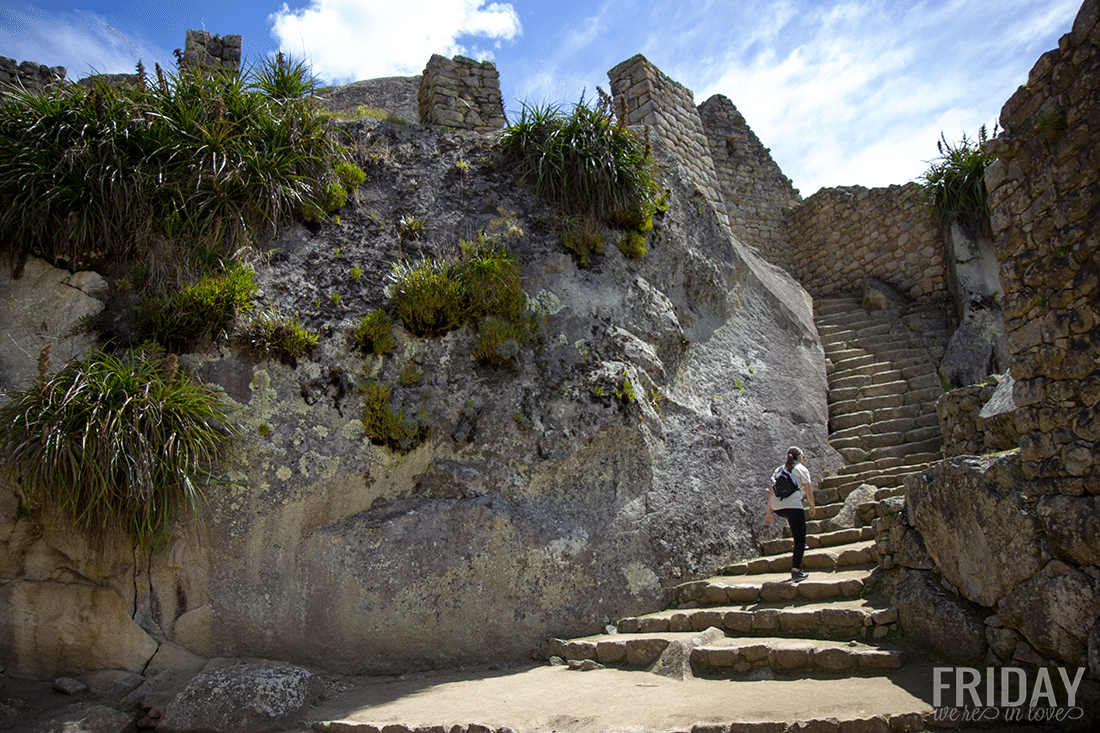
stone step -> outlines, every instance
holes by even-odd
[[[598,640],[640,634],[660,634],[694,632],[715,628],[732,637],[773,636],[832,639],[883,638],[897,621],[896,608],[862,599],[855,598],[845,600],[811,601],[789,604],[759,603],[732,606],[666,610],[642,616],[623,618],[615,627],[616,633],[587,637]]]
[[[880,385],[894,383],[898,383],[903,386],[896,391],[905,393],[909,388],[908,381],[903,378],[900,370],[889,368],[884,368],[879,364],[875,364],[869,367],[863,367],[841,373],[834,373],[829,379],[830,389],[842,389],[848,387],[857,386],[863,388],[867,385]]]
[[[861,539],[839,545],[827,545],[809,549],[804,553],[802,569],[808,572],[812,570],[824,570],[828,571],[848,567],[861,567],[878,561],[874,538],[864,540],[860,531]],[[740,577],[767,573],[790,572],[792,560],[789,547],[785,554],[767,555],[723,567],[718,577]]]
[[[838,350],[839,353],[850,350],[864,353],[854,353],[843,356],[839,356],[833,355],[829,357],[834,366],[835,370],[842,371],[849,368],[858,368],[877,363],[882,364],[891,364],[880,359],[874,354],[867,352],[862,349],[847,349]]]
[[[861,310],[860,301],[854,298],[825,298],[814,300],[814,310],[815,318],[847,313],[857,309]]]
[[[680,584],[673,589],[673,607],[697,607],[701,605],[717,605],[753,603],[760,601],[771,602],[790,601],[796,599],[853,598],[861,594],[869,579],[872,567],[859,568],[811,573],[808,579],[796,583],[791,580],[789,571],[739,575],[721,576]],[[754,563],[758,560],[770,563],[768,558],[759,558],[748,563]]]
[[[837,489],[839,495],[847,497],[841,487],[857,480],[867,483],[874,483],[873,479],[878,475],[884,478],[888,478],[900,475],[903,476],[926,467],[929,462],[937,459],[933,457],[929,458],[931,454],[915,452],[901,458],[893,457],[894,466],[880,465],[875,461],[869,461],[844,467],[836,474],[823,478],[821,484],[823,488],[832,488]]]
[[[770,667],[776,671],[829,673],[863,671],[867,672],[900,669],[906,663],[906,651],[900,648],[865,644],[857,641],[791,638],[779,636],[736,638],[725,637],[690,649],[690,663],[702,675],[715,674],[746,673],[761,667]],[[541,645],[539,656],[557,656],[567,660],[590,660],[606,665],[619,665],[629,667],[648,667],[658,660],[670,643],[679,641],[690,644],[698,640],[698,631],[682,632],[660,632],[640,634],[612,634],[568,640],[555,639]]]
[[[875,535],[874,530],[868,526],[861,528],[851,528],[815,535],[807,535],[806,544],[809,548],[834,547],[838,545],[846,545],[863,540],[874,539]],[[793,540],[789,538],[778,538],[763,541],[761,551],[764,556],[779,555],[792,552],[793,547]]]
[[[874,646],[852,641],[797,640],[780,638],[755,638],[751,640],[727,639],[715,644],[697,647],[691,650],[691,664],[703,674],[747,674],[760,667],[769,667],[777,672],[798,673],[850,674],[857,671],[869,673],[900,669],[907,661],[907,653],[902,648]]]
[[[849,393],[846,387],[841,398],[839,390],[830,392],[829,410],[830,417],[849,413],[869,411],[890,410],[901,408],[910,408],[902,412],[882,415],[883,419],[889,419],[896,417],[910,416],[915,417],[921,414],[921,406],[905,406],[904,395],[885,395],[870,397],[864,396],[858,388]]]

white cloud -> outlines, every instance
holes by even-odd
[[[165,66],[172,56],[145,41],[141,35],[130,32],[122,33],[94,14],[79,11],[69,12],[48,12],[32,7],[0,7],[0,47],[4,54],[19,61],[29,61],[50,66],[64,66],[67,71],[67,79],[77,79],[92,73],[133,73],[139,58],[151,70],[156,61]]]
[[[407,0],[402,3],[374,0],[313,0],[307,8],[291,10],[286,4],[269,18],[273,35],[282,50],[296,56],[308,58],[316,75],[326,82],[337,83],[388,76],[418,74],[433,53],[449,56],[475,53],[483,59],[493,58],[488,50],[467,51],[460,41],[472,37],[500,41],[511,41],[522,32],[519,17],[510,3],[487,3],[483,0]]]

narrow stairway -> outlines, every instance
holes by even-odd
[[[567,640],[555,639],[540,647],[542,657],[638,668],[658,668],[662,654],[676,641],[685,643],[693,671],[704,676],[739,679],[788,679],[806,676],[881,676],[903,667],[914,654],[891,640],[897,629],[897,609],[862,596],[878,561],[873,528],[860,522],[872,512],[848,512],[844,525],[837,520],[846,498],[864,483],[875,487],[867,502],[901,494],[905,477],[942,458],[942,443],[935,402],[943,392],[936,369],[952,331],[949,319],[938,304],[916,304],[900,310],[868,312],[854,297],[815,301],[815,319],[825,350],[829,385],[830,443],[849,464],[835,474],[821,478],[816,494],[818,509],[809,519],[803,568],[811,577],[796,584],[790,578],[792,540],[788,537],[763,542],[761,557],[726,566],[714,577],[676,586],[669,610],[621,620],[612,633]],[[926,707],[905,713],[922,719],[930,714]]]
[[[941,305],[920,302],[900,310],[866,311],[855,297],[815,300],[815,322],[825,350],[829,389],[829,442],[849,464],[835,474],[821,478],[820,488],[836,491],[841,501],[864,482],[876,487],[875,499],[901,494],[905,477],[942,458],[942,440],[935,403],[943,391],[937,370],[953,328]],[[828,517],[812,526],[817,531],[831,527]]]

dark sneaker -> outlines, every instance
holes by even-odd
[[[792,572],[791,576],[792,582],[796,582],[807,579],[809,577],[807,573],[800,571]]]

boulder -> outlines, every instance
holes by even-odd
[[[1016,406],[1013,396],[1013,388],[1015,381],[1009,372],[997,377],[997,386],[978,414],[984,424],[984,441],[987,452],[1010,450],[1020,447],[1019,433],[1016,427]]]
[[[914,300],[894,285],[874,277],[869,276],[864,279],[863,286],[862,307],[869,311],[903,308],[911,304]]]
[[[1081,565],[1100,566],[1100,496],[1080,497],[1058,495],[1042,496],[1037,502],[1035,509],[1040,524],[1053,549],[1053,553],[1062,559]]]
[[[136,733],[137,727],[134,719],[131,715],[104,705],[95,705],[77,722],[66,722],[63,729],[65,733]]]
[[[1021,584],[1004,598],[999,607],[999,616],[1006,627],[1016,629],[1041,654],[1070,666],[1081,667],[1088,665],[1088,641],[1090,633],[1100,617],[1100,579],[1091,574],[1084,573],[1058,560],[1052,560],[1034,577]]]
[[[850,493],[845,499],[841,510],[829,522],[829,527],[834,530],[853,528],[860,525],[859,510],[860,505],[874,501],[877,488],[869,484],[862,484]]]
[[[220,666],[205,670],[194,677],[184,690],[169,704],[157,727],[158,733],[266,733],[285,729],[289,724],[297,723],[299,718],[324,691],[323,683],[317,676],[305,669],[288,665],[273,666],[249,663]]]
[[[962,321],[949,340],[939,367],[941,375],[955,388],[981,383],[988,375],[1003,372],[1008,366],[1007,350],[1005,346],[1004,323],[1003,313],[996,307],[987,307],[980,303],[971,303]]]
[[[959,664],[977,663],[984,660],[987,648],[984,623],[967,603],[944,590],[931,572],[911,571],[898,582],[894,592],[893,602],[897,609],[900,629],[910,640],[947,661]]]
[[[909,523],[922,534],[926,550],[942,574],[965,597],[984,606],[993,606],[1021,582],[1036,574],[1046,561],[1040,540],[1039,524],[1028,508],[1019,488],[1023,483],[1018,452],[984,457],[960,456],[939,462],[905,479]]]
[[[65,674],[78,674],[99,669],[115,669],[140,672],[157,649],[157,642],[138,626],[129,615],[121,597],[112,589],[76,582],[14,580],[0,585],[0,637],[5,643],[5,667],[21,676],[47,678]]]
[[[999,266],[993,241],[985,234],[972,231],[956,222],[951,225],[948,236],[949,256],[945,259],[952,276],[948,278],[960,324],[950,340],[940,365],[941,375],[955,387],[981,383],[988,375],[1002,373],[1007,369],[1009,362],[1003,312],[999,303],[1001,288]]]
[[[649,668],[649,672],[681,681],[694,676],[691,664],[691,653],[694,648],[714,643],[720,639],[725,638],[725,633],[721,629],[711,627],[685,641],[680,639],[672,640],[654,663]]]

